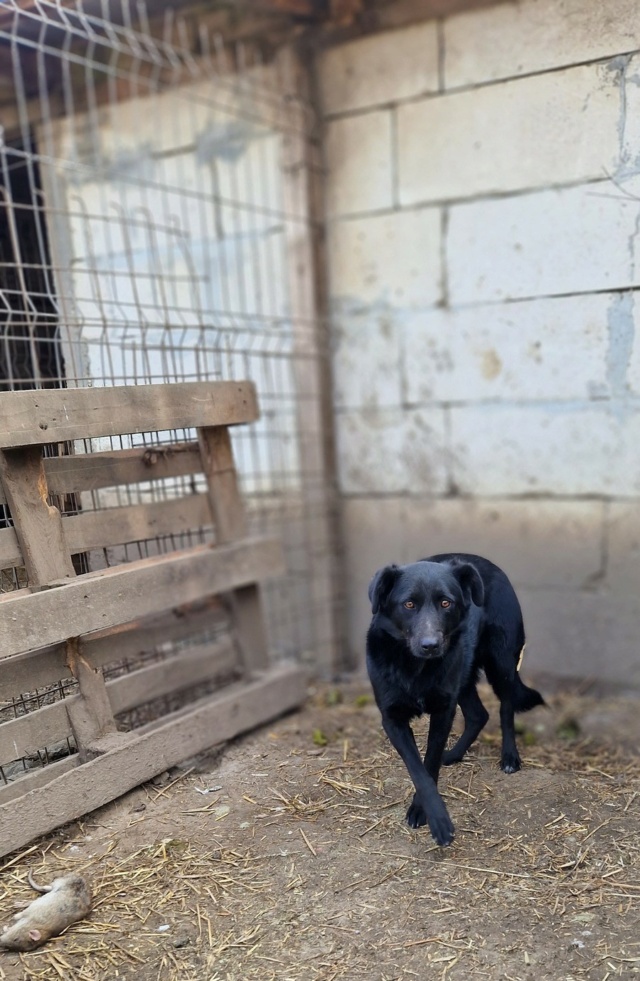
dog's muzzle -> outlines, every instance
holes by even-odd
[[[412,651],[415,657],[427,660],[439,658],[443,656],[445,652],[446,645],[444,641],[444,637],[435,635],[425,635],[416,639],[412,645]]]

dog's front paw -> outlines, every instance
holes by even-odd
[[[510,774],[521,770],[522,764],[519,756],[517,752],[511,752],[503,753],[500,764],[501,768],[504,772]]]
[[[444,805],[442,805],[442,809],[438,808],[436,813],[429,814],[428,822],[432,837],[437,844],[441,846],[447,846],[451,844],[454,838],[455,831],[454,826]]]
[[[416,829],[424,826],[427,822],[427,817],[424,809],[420,803],[417,794],[414,794],[414,796],[406,814],[406,820],[409,827]]]
[[[442,760],[442,765],[449,766],[461,762],[464,757],[464,752],[457,751],[454,746],[451,750],[447,750],[443,753]]]
[[[430,811],[428,816],[417,795],[415,794],[407,811],[406,818],[409,827],[416,829],[428,824],[432,836],[436,843],[441,846],[449,845],[453,841],[455,830],[446,808],[442,802]]]

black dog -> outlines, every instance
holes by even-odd
[[[376,573],[369,588],[373,617],[367,636],[367,667],[385,732],[405,763],[417,791],[407,812],[407,822],[413,829],[428,823],[432,836],[439,845],[450,845],[455,830],[437,787],[440,766],[459,762],[485,725],[489,716],[476,691],[479,672],[482,668],[500,701],[502,736],[501,769],[510,774],[522,767],[515,740],[514,711],[525,711],[545,702],[539,693],[523,684],[517,672],[525,641],[521,609],[513,587],[504,572],[488,560],[474,555],[454,553],[437,555],[406,566],[389,565]],[[427,712],[431,717],[425,757],[422,762],[409,722]],[[452,750],[444,751],[458,703],[463,713],[465,728]]]

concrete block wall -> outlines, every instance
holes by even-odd
[[[640,688],[640,328],[636,292],[640,284],[640,24],[633,0],[522,0],[343,43],[322,52],[316,64],[325,125],[326,203],[338,463],[348,575],[349,644],[354,663],[362,663],[369,579],[379,565],[443,550],[478,551],[504,566],[519,590],[529,639],[527,670]]]

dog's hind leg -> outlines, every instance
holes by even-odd
[[[476,683],[472,680],[461,691],[458,702],[463,714],[465,725],[463,733],[452,748],[443,754],[442,763],[447,766],[460,762],[470,747],[475,741],[489,719],[489,715],[476,690]]]
[[[521,761],[516,742],[514,713],[516,709],[514,699],[516,678],[515,659],[513,668],[507,672],[496,671],[493,665],[489,662],[485,663],[485,672],[490,683],[500,701],[500,718],[502,734],[501,769],[506,773],[514,773],[521,769]]]
[[[514,706],[510,691],[508,695],[500,696],[500,715],[502,734],[501,769],[506,773],[514,773],[521,769],[522,765],[516,743],[514,716]]]

